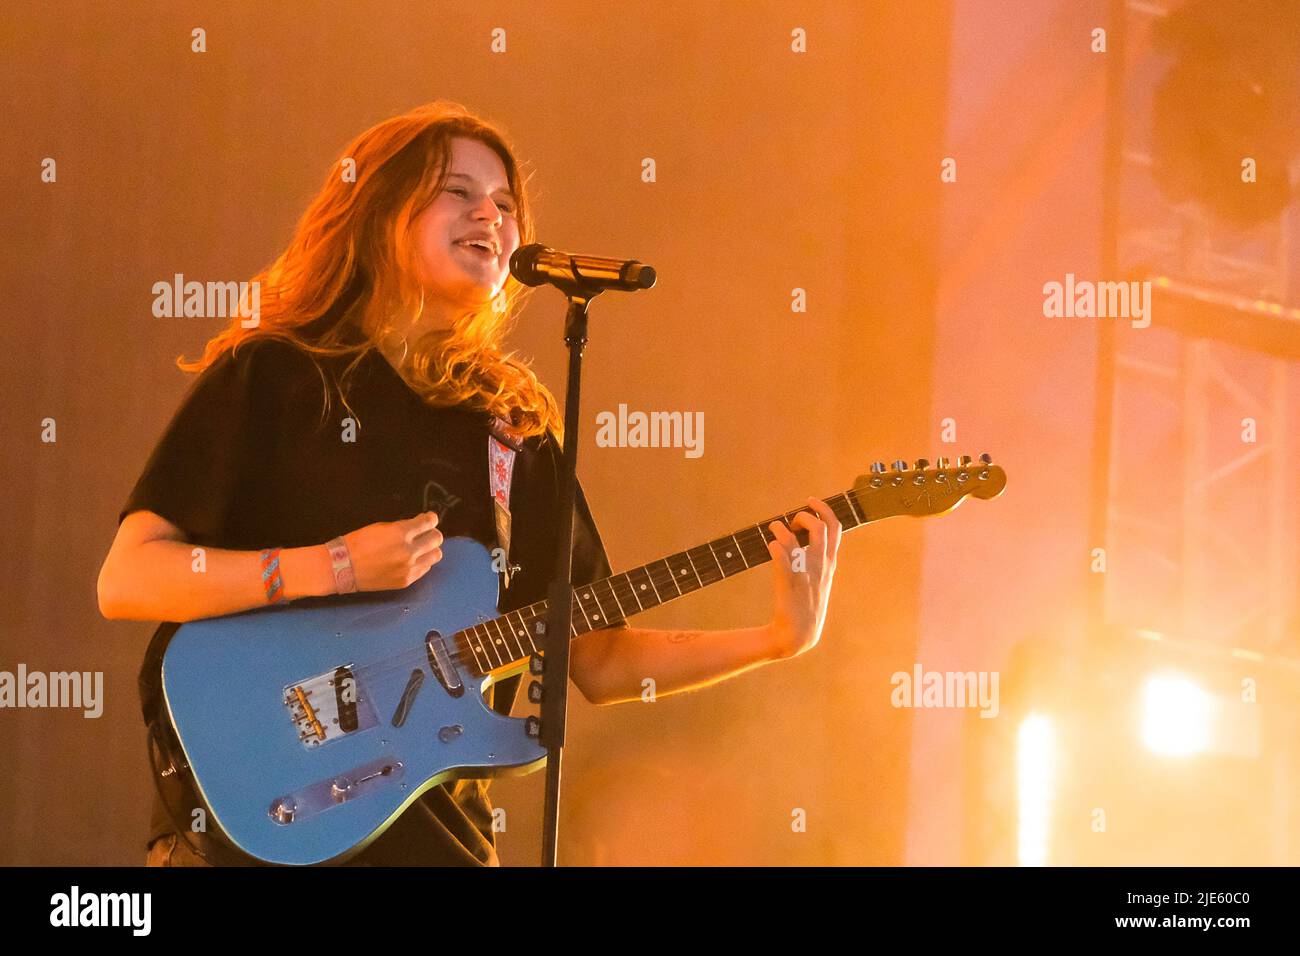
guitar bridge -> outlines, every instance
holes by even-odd
[[[283,701],[300,740],[305,747],[312,748],[375,725],[377,719],[360,683],[349,665],[288,686],[284,690]]]

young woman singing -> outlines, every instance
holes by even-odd
[[[201,373],[157,445],[124,507],[97,585],[101,612],[108,618],[161,621],[139,675],[146,720],[159,713],[161,656],[178,623],[311,596],[405,588],[440,561],[443,538],[464,534],[497,546],[486,449],[492,424],[511,423],[518,447],[509,499],[513,523],[501,613],[545,599],[554,559],[562,420],[554,398],[527,365],[501,346],[525,290],[508,273],[510,255],[534,237],[526,189],[511,147],[498,129],[458,105],[439,100],[383,122],[356,137],[332,168],[285,251],[255,279],[261,294],[257,322],[238,316],[184,369]],[[586,633],[572,643],[572,677],[582,694],[597,705],[640,699],[643,677],[653,675],[659,696],[699,688],[815,646],[823,628],[841,529],[827,504],[812,500],[792,523],[809,531],[804,571],[791,568],[797,539],[782,523],[771,524],[775,618],[766,626],[707,632],[612,627]],[[347,865],[498,865],[487,780],[464,780],[432,787]],[[155,795],[149,865],[206,865],[231,861],[196,826],[202,799],[174,778],[166,802]],[[611,574],[596,524],[578,487],[572,581],[585,584]],[[495,709],[509,714],[518,681],[489,689]]]

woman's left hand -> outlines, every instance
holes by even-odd
[[[841,535],[841,524],[825,501],[809,497],[808,502],[818,517],[801,510],[790,523],[794,527],[809,531],[809,544],[801,549],[794,533],[779,521],[769,524],[775,540],[768,543],[768,550],[773,559],[774,619],[771,625],[774,653],[782,659],[797,656],[817,645],[825,620]]]

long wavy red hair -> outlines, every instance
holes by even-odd
[[[514,197],[521,246],[535,240],[525,179],[503,132],[457,103],[439,99],[382,122],[360,134],[346,147],[302,217],[286,250],[252,280],[258,283],[260,320],[256,327],[244,328],[240,317],[207,343],[199,361],[176,363],[185,371],[202,371],[227,352],[257,337],[275,337],[290,341],[313,356],[354,356],[337,383],[346,406],[345,378],[367,352],[376,348],[395,317],[415,318],[423,305],[423,294],[416,279],[413,222],[444,188],[454,136],[478,138],[501,157]],[[449,333],[433,333],[409,344],[411,362],[404,374],[413,388],[431,405],[466,405],[510,419],[524,436],[540,435],[549,428],[562,439],[562,420],[554,397],[516,352],[503,353],[501,346],[530,290],[510,276],[498,297],[461,321]],[[355,163],[355,177],[343,175]]]

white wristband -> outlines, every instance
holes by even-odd
[[[336,587],[336,593],[345,594],[357,591],[357,587],[354,570],[351,563],[350,554],[345,539],[341,536],[333,539],[326,545],[332,561],[332,566]]]

